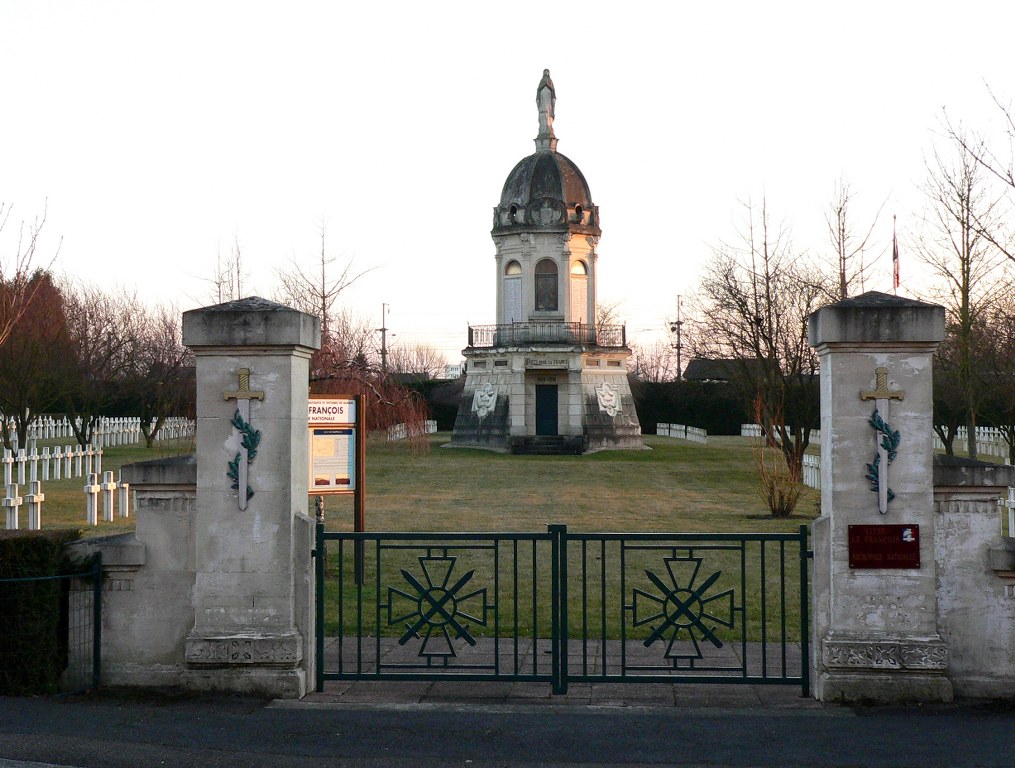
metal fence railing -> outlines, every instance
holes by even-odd
[[[545,533],[327,533],[319,523],[316,549],[318,690],[328,679],[521,681],[550,683],[555,693],[566,693],[569,682],[630,682],[760,684],[798,685],[808,692],[808,541],[806,525],[797,533],[713,534],[569,533],[564,525],[550,525]]]
[[[0,695],[21,694],[74,693],[97,687],[101,677],[101,638],[102,574],[101,557],[97,555],[87,568],[67,574],[0,579]]]

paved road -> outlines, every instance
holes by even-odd
[[[549,703],[522,705],[475,702],[427,704],[346,704],[274,702],[243,698],[103,694],[73,699],[0,699],[0,768],[50,765],[104,768],[159,766],[218,768],[277,766],[466,766],[474,768],[501,766],[849,766],[943,768],[1015,765],[1015,708],[969,704],[932,707],[853,709],[831,706],[738,708],[560,706]]]

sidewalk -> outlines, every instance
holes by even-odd
[[[811,698],[802,696],[800,683],[741,684],[736,681],[744,668],[751,676],[778,676],[784,667],[787,676],[800,676],[800,645],[791,643],[783,660],[781,646],[770,644],[763,655],[761,643],[748,643],[745,650],[729,643],[718,649],[702,643],[697,674],[714,675],[716,683],[652,682],[570,682],[566,694],[554,695],[549,682],[519,682],[509,679],[515,671],[550,675],[549,639],[541,642],[537,650],[531,640],[500,640],[496,647],[492,639],[480,638],[473,646],[457,640],[446,673],[426,667],[418,645],[399,645],[394,638],[371,638],[361,645],[348,641],[342,648],[342,667],[338,640],[328,637],[323,661],[327,672],[359,670],[366,675],[376,671],[378,658],[386,670],[436,673],[445,677],[437,681],[394,681],[390,679],[327,681],[323,692],[309,693],[302,702],[315,705],[390,705],[431,704],[516,705],[572,707],[605,707],[812,708],[821,706]],[[660,648],[646,649],[642,643],[628,642],[623,649],[623,667],[619,641],[611,641],[604,661],[602,643],[575,644],[568,658],[569,670],[591,676],[602,674],[604,663],[609,677],[639,674],[670,675],[675,681],[692,670],[673,671]],[[455,679],[456,671],[504,675],[504,681],[469,682]],[[745,652],[749,660],[744,664],[740,656]],[[762,667],[762,655],[768,656]]]

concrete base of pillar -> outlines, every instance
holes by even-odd
[[[852,672],[827,672],[820,675],[815,682],[814,691],[815,698],[823,702],[864,703],[949,702],[953,700],[952,683],[940,673],[915,673],[908,671],[881,673],[856,671]]]
[[[189,669],[181,676],[180,685],[188,690],[214,692],[224,692],[275,698],[297,699],[305,696],[308,691],[305,672],[300,669],[234,668],[232,669]]]

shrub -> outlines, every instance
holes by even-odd
[[[67,580],[58,578],[18,581],[10,580],[59,576],[66,571],[65,545],[80,536],[77,530],[52,530],[48,531],[0,531],[0,695],[42,694],[55,692],[67,663]]]

